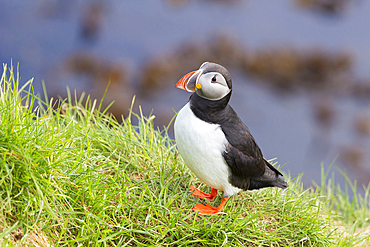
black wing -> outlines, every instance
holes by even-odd
[[[230,144],[229,144],[223,154],[224,158],[226,162],[230,168],[233,174],[239,177],[246,177],[250,178],[259,177],[263,175],[265,171],[265,164],[264,160],[262,156],[250,153],[244,153]]]
[[[272,187],[276,186],[282,188],[286,188],[287,184],[278,177],[283,175],[280,172],[264,159],[262,153],[250,131],[237,115],[233,109],[228,105],[225,109],[228,113],[224,113],[230,117],[224,119],[226,120],[221,123],[221,127],[229,143],[224,152],[223,156],[228,166],[230,167],[231,173],[229,180],[231,184],[244,190],[257,189],[265,187]]]

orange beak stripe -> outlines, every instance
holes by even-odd
[[[197,71],[193,71],[185,75],[177,82],[176,87],[184,90],[190,92],[194,92],[190,90],[186,87],[186,85],[188,81],[194,73],[198,72]]]

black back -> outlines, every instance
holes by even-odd
[[[215,124],[219,124],[229,144],[223,154],[223,156],[231,171],[229,182],[234,186],[245,190],[266,187],[276,186],[284,188],[288,185],[278,177],[281,173],[277,170],[264,159],[262,153],[250,131],[228,103],[231,96],[231,90],[226,96],[219,100],[209,100],[194,93],[190,96],[190,108],[197,117],[204,121]]]

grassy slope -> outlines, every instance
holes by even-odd
[[[199,216],[191,210],[191,206],[201,201],[187,194],[189,186],[193,184],[207,190],[187,168],[166,133],[166,128],[161,132],[153,129],[151,117],[136,116],[139,120],[139,126],[130,125],[131,116],[120,125],[100,111],[99,104],[94,101],[85,106],[81,104],[82,99],[68,99],[55,110],[50,107],[55,103],[51,100],[32,110],[37,101],[31,93],[18,88],[19,75],[13,75],[13,70],[4,68],[0,84],[0,245],[7,246],[27,244],[38,246],[79,246],[181,246],[185,245],[204,246],[336,246],[370,245],[367,226],[370,217],[368,190],[365,198],[356,196],[353,204],[347,203],[346,192],[339,192],[333,181],[325,182],[327,174],[323,174],[324,179],[320,189],[303,189],[299,179],[291,180],[286,175],[290,188],[286,191],[272,188],[251,192],[243,192],[229,200],[223,213],[212,216]],[[221,198],[220,194],[214,205],[218,204]]]

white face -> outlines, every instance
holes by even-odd
[[[199,96],[212,100],[217,100],[222,98],[226,95],[231,91],[228,87],[227,83],[224,77],[220,73],[216,72],[209,72],[201,75],[197,83],[201,84],[196,87],[196,91]]]

